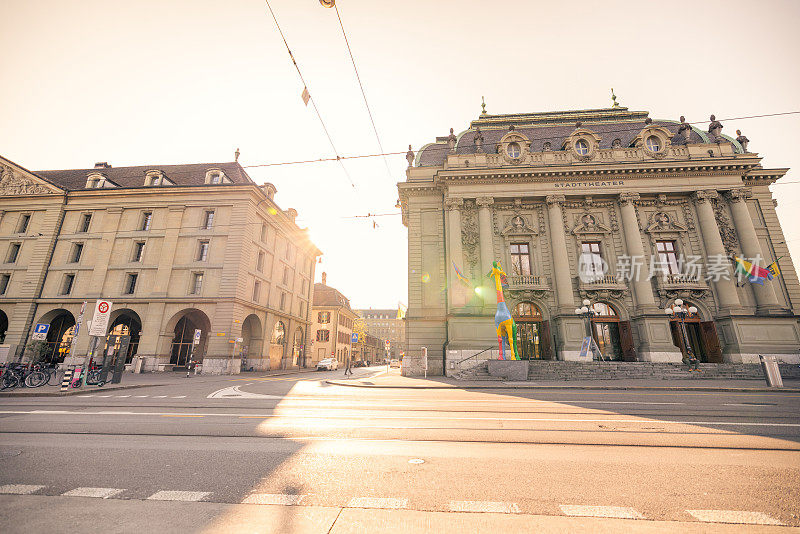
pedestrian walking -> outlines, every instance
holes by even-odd
[[[348,374],[352,375],[353,373],[351,366],[351,358],[349,354],[345,354],[345,370],[344,375],[347,376]]]

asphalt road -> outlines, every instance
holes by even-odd
[[[324,379],[343,376],[339,371],[268,377],[261,375],[186,379],[185,384],[91,393],[68,398],[0,398],[0,494],[0,530],[6,532],[62,531],[65,520],[79,531],[125,532],[252,531],[264,532],[431,531],[568,531],[780,531],[800,525],[800,394],[512,389],[484,391],[373,389],[329,385]],[[386,370],[356,369],[356,379]],[[50,510],[31,519],[30,510]]]

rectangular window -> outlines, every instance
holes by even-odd
[[[14,263],[17,261],[21,247],[21,243],[12,243],[9,248],[7,256],[6,263]]]
[[[260,251],[259,252],[257,258],[257,263],[256,267],[259,272],[263,272],[264,256],[265,258],[264,252]]]
[[[282,310],[284,310],[285,306],[285,293],[281,292],[280,297],[280,301],[279,308]]]
[[[84,245],[81,243],[74,243],[71,259],[71,263],[78,263],[81,258]]]
[[[531,270],[529,249],[529,245],[525,243],[512,243],[510,246],[512,270],[512,275],[531,275]]]
[[[124,294],[132,294],[135,292],[138,276],[138,274],[134,273],[128,273],[126,276],[125,286],[124,290]]]
[[[215,214],[214,210],[208,210],[204,212],[203,229],[211,229],[213,225],[214,216]]]
[[[74,283],[75,278],[76,274],[66,274],[63,280],[61,291],[61,295],[68,295],[71,293]]]
[[[260,301],[259,300],[261,285],[259,281],[255,281],[254,285],[253,292],[252,300],[256,302]]]
[[[330,312],[318,312],[318,320],[317,322],[321,324],[326,324],[330,322]]]
[[[668,274],[679,274],[680,271],[676,253],[676,241],[657,241],[657,250],[659,257],[659,261],[662,268],[668,271]]]
[[[323,330],[321,329],[316,331],[316,340],[319,341],[329,341],[329,337],[330,331],[328,330]]]
[[[292,246],[291,244],[287,242],[287,245],[285,255],[285,259],[287,260],[291,260],[292,252]]]
[[[190,294],[194,294],[196,295],[201,293],[203,280],[203,273],[193,273],[192,284],[190,290]]]
[[[300,304],[300,317],[303,318],[305,317],[305,305],[306,305],[305,301],[301,301]]]
[[[264,222],[261,225],[261,234],[260,239],[261,241],[266,243],[267,239],[267,226]]]
[[[209,241],[200,241],[199,244],[197,257],[197,261],[206,261],[208,257],[209,245]]]
[[[284,270],[283,277],[282,281],[283,285],[288,285],[289,275],[289,271],[288,267],[285,267]]]
[[[583,242],[581,245],[581,252],[582,272],[591,276],[601,276],[604,274],[603,261],[600,246],[600,242]]]
[[[211,183],[214,184],[219,184],[220,182],[220,175],[215,173],[211,175]]]
[[[88,232],[91,222],[92,214],[88,213],[82,214],[82,216],[79,228],[79,232],[83,233]]]
[[[17,233],[24,233],[27,231],[31,217],[31,214],[23,214],[20,218],[19,224],[17,229]]]
[[[152,220],[152,212],[144,212],[142,218],[142,220],[140,228],[141,231],[147,231],[150,229]]]
[[[0,295],[1,295],[5,294],[9,285],[10,281],[10,274],[4,274],[0,275]]]
[[[145,242],[142,241],[134,243],[134,248],[131,262],[141,262],[143,258],[143,253]]]

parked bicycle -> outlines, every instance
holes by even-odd
[[[39,364],[32,365],[17,363],[4,364],[0,370],[0,389],[13,389],[17,387],[28,387],[33,388],[42,386],[47,382],[48,376],[41,368]]]

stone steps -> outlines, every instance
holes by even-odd
[[[761,380],[765,379],[760,364],[735,364],[731,363],[711,364],[699,364],[700,372],[690,372],[687,365],[679,363],[629,362],[571,362],[551,361],[529,361],[528,380],[560,380],[564,381],[587,380],[634,380],[638,379],[661,380],[692,380],[713,379],[746,380],[744,379]],[[486,362],[464,371],[454,376],[459,380],[480,381],[501,380],[500,378],[489,375]],[[800,379],[800,366],[793,364],[779,364],[781,375],[784,379]]]

